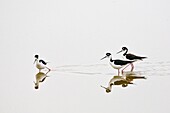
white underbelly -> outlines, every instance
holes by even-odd
[[[115,69],[119,69],[123,67],[124,66],[118,65],[116,65],[112,63],[109,64]]]
[[[38,64],[35,66],[39,69],[44,69],[46,67],[44,65]]]

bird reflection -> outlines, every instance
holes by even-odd
[[[127,77],[125,79],[129,81],[133,81],[135,79],[146,79],[146,77],[141,75],[140,73],[136,72],[125,72],[123,76]]]
[[[36,89],[40,88],[39,87],[39,83],[44,82],[44,80],[48,77],[50,77],[46,75],[50,72],[49,71],[46,73],[40,72],[35,75],[36,81],[36,83],[34,80],[35,88]]]
[[[128,73],[124,73],[124,75],[120,76],[115,75],[115,77],[114,75],[112,79],[110,79],[108,86],[109,87],[100,86],[105,89],[107,93],[110,93],[112,89],[112,86],[115,85],[121,85],[122,87],[126,87],[130,84],[135,84],[131,81],[134,81],[136,79],[146,79],[146,77],[144,76],[142,76],[134,72],[132,73],[133,72],[130,73],[126,72]]]
[[[114,85],[122,85],[122,87],[127,87],[129,83],[130,84],[134,84],[132,82],[127,80],[122,76],[114,76],[109,82],[108,87],[100,86],[105,89],[107,93],[111,92],[113,84]]]

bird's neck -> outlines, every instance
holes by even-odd
[[[108,88],[111,92],[112,86],[113,84],[109,84]]]
[[[37,58],[35,61],[36,65],[37,64],[39,60]]]
[[[126,48],[124,55],[123,53],[123,56],[127,56],[126,55],[128,51]]]
[[[108,57],[110,58],[110,62],[113,62],[112,56]]]

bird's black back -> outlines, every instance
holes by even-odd
[[[41,61],[44,65],[48,64],[43,60],[39,60],[40,63]]]
[[[135,61],[131,61],[119,60],[113,60],[115,65],[125,65],[133,62]]]
[[[126,58],[130,60],[137,60],[137,59],[141,60],[145,58],[148,58],[146,57],[142,57],[131,54],[126,54]]]

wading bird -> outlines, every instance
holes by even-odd
[[[144,57],[133,55],[135,54],[128,53],[128,48],[126,47],[122,47],[122,50],[118,52],[117,53],[117,54],[121,52],[125,51],[123,55],[124,57],[125,55],[126,59],[135,61],[140,60],[142,60],[148,57]],[[133,71],[134,67],[133,63],[131,63],[131,73]]]
[[[111,53],[106,53],[106,56],[101,59],[102,60],[106,58],[109,58],[109,62],[110,64],[113,68],[118,70],[118,74],[119,76],[120,72],[119,70],[123,67],[133,62],[135,61],[133,61],[119,60],[120,59],[113,60],[112,57]],[[123,73],[124,68],[122,71],[122,75]]]
[[[34,55],[35,59],[34,63],[36,63],[36,66],[39,70],[39,72],[43,69],[47,68],[50,72],[51,69],[50,69],[46,66],[47,64],[48,63],[43,60],[39,59],[39,55],[35,55],[35,57]]]

